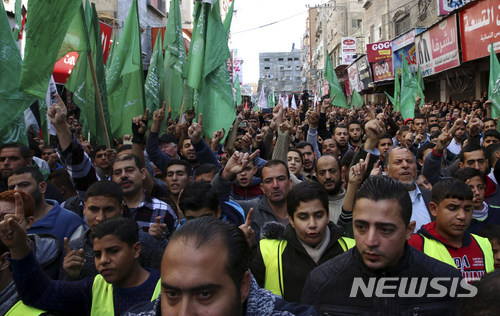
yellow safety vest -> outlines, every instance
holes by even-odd
[[[91,316],[114,315],[113,287],[110,283],[106,282],[102,275],[98,274],[94,279],[92,290],[92,297]],[[157,283],[151,299],[151,301],[155,300],[160,294],[161,288],[161,279],[159,279]]]
[[[266,267],[264,288],[279,296],[283,297],[284,293],[282,263],[282,255],[287,245],[287,240],[266,239],[262,239],[259,244],[265,267]],[[338,241],[344,251],[345,251],[355,246],[355,240],[347,237],[342,237],[338,239]]]
[[[444,244],[436,240],[428,238],[422,235],[420,235],[423,239],[423,252],[429,256],[457,268],[455,263],[449,252]],[[485,269],[487,274],[494,270],[494,263],[492,247],[488,239],[483,237],[478,236],[474,234],[471,234],[472,238],[474,238],[480,247],[483,253]]]
[[[26,305],[21,301],[23,300],[19,300],[5,315],[6,316],[37,316],[41,315],[45,313],[45,311]]]

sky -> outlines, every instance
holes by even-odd
[[[233,16],[231,28],[231,40],[229,44],[230,49],[237,49],[237,56],[244,60],[242,67],[243,84],[257,83],[259,78],[259,52],[287,52],[291,51],[293,42],[295,47],[300,49],[303,35],[305,31],[307,14],[306,4],[315,5],[327,2],[323,0],[314,1],[308,0],[235,0],[235,11],[237,11]],[[263,25],[283,19],[290,18],[272,25],[245,32],[241,32]]]

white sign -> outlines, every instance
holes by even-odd
[[[243,59],[234,58],[233,61],[233,78],[236,78],[238,75],[240,87],[243,83],[242,68]]]
[[[342,64],[346,65],[350,65],[356,58],[356,38],[354,37],[342,37],[341,47],[342,53]]]

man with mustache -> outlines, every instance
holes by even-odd
[[[345,190],[342,186],[341,173],[341,165],[338,157],[333,155],[323,155],[317,160],[316,167],[316,173],[318,182],[325,188],[328,194],[329,210],[329,220],[336,223],[341,213],[345,195]]]
[[[273,221],[286,225],[290,222],[287,210],[287,203],[286,196],[292,185],[287,165],[282,160],[270,160],[262,167],[262,181],[260,187],[264,194],[262,197],[246,201],[242,200],[235,201],[241,205],[247,215],[251,207],[254,209],[253,220],[253,227],[256,232],[256,236],[259,236],[260,230],[265,223]],[[228,196],[232,187],[232,183],[235,179],[237,174],[243,172],[249,162],[253,160],[259,152],[258,150],[252,154],[235,152],[228,161],[224,169],[213,178],[212,185],[220,197]]]

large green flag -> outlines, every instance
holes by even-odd
[[[69,26],[78,10],[82,0],[54,0],[50,1],[42,0],[30,0],[27,16],[26,33],[26,42],[24,54],[24,59],[21,72],[20,89],[22,92],[33,95],[40,99],[45,97],[51,74],[53,71],[54,65],[57,60],[59,50],[64,39]]]
[[[400,109],[401,114],[404,119],[410,118],[414,119],[415,101],[418,94],[418,85],[416,79],[410,71],[406,59],[402,55],[402,67],[401,86]]]
[[[23,113],[25,109],[29,107],[31,103],[35,101],[34,97],[19,92],[18,88],[20,80],[21,66],[22,61],[20,53],[13,36],[6,12],[4,8],[3,1],[0,4],[0,103],[2,107],[2,115],[0,115],[0,144],[12,142],[21,142],[27,144],[27,136]]]
[[[192,96],[192,90],[187,91],[185,80],[187,77],[187,67],[186,50],[182,30],[182,21],[180,11],[179,0],[170,0],[169,18],[167,22],[163,47],[165,51],[165,57],[164,62],[165,72],[164,87],[163,91],[164,95],[164,100],[171,109],[171,114],[173,119],[178,118],[180,114],[184,91]],[[191,99],[188,103],[192,103]]]
[[[18,41],[19,39],[19,34],[22,23],[22,0],[16,0],[15,3],[15,25],[13,30],[13,34],[15,41]]]
[[[228,38],[229,38],[230,30],[234,9],[234,4],[235,0],[231,0],[231,5],[228,11],[223,23],[224,29]]]
[[[490,71],[489,80],[488,99],[492,101],[491,110],[491,116],[496,119],[500,113],[500,64],[493,48],[493,44],[491,44],[490,49]]]
[[[195,90],[199,90],[203,74],[203,67],[205,51],[205,46],[207,27],[207,19],[210,8],[210,3],[203,3],[195,2],[194,14],[195,20],[189,54],[188,57],[188,67],[187,84]]]
[[[239,75],[236,75],[236,79],[235,77],[234,82],[233,86],[235,90],[235,97],[236,105],[238,105],[242,103],[242,98],[240,86],[239,81]]]
[[[236,117],[232,88],[226,62],[230,55],[223,24],[221,20],[219,8],[219,1],[216,0],[214,4],[205,3],[197,4],[197,20],[195,20],[195,28],[197,35],[204,36],[203,41],[206,45],[203,53],[202,74],[202,80],[200,82],[200,88],[196,95],[196,111],[203,114],[203,134],[210,137],[214,132],[223,128],[228,130]],[[200,54],[191,46],[190,54],[194,52],[197,58]],[[207,32],[201,33],[203,29]],[[206,20],[204,14],[206,10]]]
[[[354,89],[349,105],[349,107],[355,108],[357,109],[362,107],[364,103],[364,100],[356,89]]]
[[[90,46],[88,39],[88,33],[87,28],[91,20],[86,21],[86,12],[83,7],[83,3],[80,3],[79,8],[69,26],[62,43],[57,56],[57,60],[61,59],[64,55],[71,51],[75,51],[80,53],[90,51]],[[87,9],[90,13],[90,5],[88,0],[86,2]]]
[[[342,89],[340,83],[334,70],[332,61],[327,51],[325,49],[325,62],[324,71],[325,77],[329,83],[330,91],[330,98],[335,97],[331,104],[335,106],[344,107],[342,108],[347,108],[347,101]]]
[[[151,114],[157,109],[161,108],[163,103],[163,88],[165,73],[163,58],[161,31],[160,30],[157,34],[155,45],[151,58],[147,76],[146,79],[145,86],[146,108],[149,109]]]
[[[92,143],[100,145],[106,144],[106,135],[97,100],[96,90],[92,76],[91,65],[88,58],[88,51],[80,53],[78,60],[65,86],[74,93],[73,100],[81,111],[80,121],[85,132],[90,132]],[[96,76],[106,127],[108,134],[108,140],[110,140],[110,123],[106,88],[105,71],[103,61],[101,42],[101,35],[99,23],[94,3],[90,4],[87,0],[85,10],[81,10],[79,22],[72,23],[73,31],[76,33],[80,32],[83,37],[82,41],[91,53],[93,61],[93,65]],[[83,27],[83,30],[77,30],[76,25]]]
[[[133,0],[119,40],[119,44],[115,48],[112,61],[107,70],[106,77],[106,81],[108,92],[108,103],[110,115],[111,133],[113,137],[122,137],[123,135],[131,133],[131,124],[132,118],[144,112],[145,104],[140,35],[140,30],[137,0]]]

